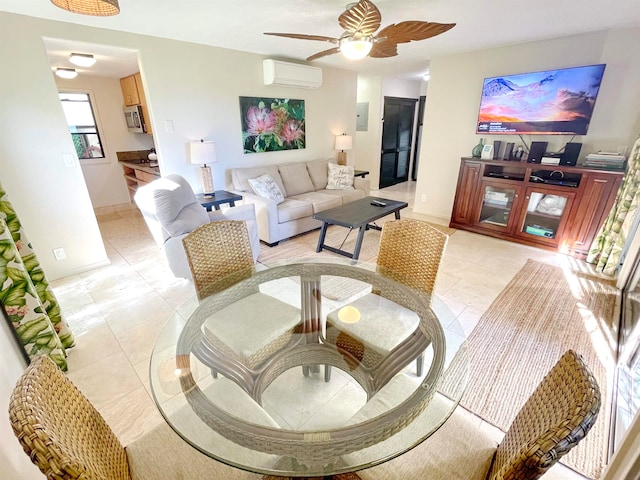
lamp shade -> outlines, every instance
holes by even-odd
[[[58,7],[73,13],[96,16],[111,16],[116,15],[121,11],[117,0],[51,0],[52,3]]]
[[[344,135],[340,135],[336,136],[335,141],[335,150],[342,150],[340,151],[348,150],[352,149],[352,136],[347,135],[343,134]]]
[[[190,163],[203,165],[217,162],[215,142],[202,140],[198,142],[192,142],[189,144],[190,152]]]

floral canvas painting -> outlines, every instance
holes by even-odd
[[[304,100],[252,97],[240,97],[240,103],[242,123],[242,133],[244,153],[252,153],[298,149],[305,149],[305,109]]]

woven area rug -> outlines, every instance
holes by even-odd
[[[614,364],[612,359],[615,340],[612,327],[617,292],[613,282],[574,272],[564,272],[561,268],[529,260],[500,294],[481,318],[468,339],[470,369],[470,382],[461,403],[464,407],[505,432],[520,408],[541,380],[567,349],[573,349],[583,356],[599,384],[602,396],[602,405],[595,425],[583,441],[561,460],[564,464],[590,478],[599,478],[605,463],[609,421],[607,391]],[[456,375],[459,365],[455,359],[445,376]],[[446,393],[446,381],[443,388]]]
[[[293,259],[310,259],[315,260],[325,258],[331,259],[346,258],[326,250],[316,253],[317,244],[320,232],[318,229],[280,242],[277,246],[271,247],[262,244],[258,262],[266,265],[277,262]],[[325,297],[334,300],[343,300],[351,297],[364,288],[351,280],[336,277],[322,283],[322,292]],[[332,225],[327,228],[325,244],[350,252],[354,251],[358,231]],[[358,261],[375,264],[378,253],[381,232],[371,229],[365,233]],[[448,227],[428,222],[430,225],[448,235],[452,235],[456,230]],[[387,220],[393,220],[393,215],[389,217],[377,220],[375,224],[382,226]]]

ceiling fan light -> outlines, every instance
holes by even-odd
[[[121,11],[117,0],[50,0],[53,4],[62,9],[79,14],[95,16],[111,16],[116,15]]]
[[[89,54],[71,53],[69,59],[72,64],[83,67],[89,67],[95,64],[96,60],[93,55]]]
[[[78,74],[75,69],[65,68],[57,68],[55,72],[56,75],[61,78],[67,79],[71,79],[75,78]]]
[[[356,38],[346,37],[340,40],[340,50],[345,57],[351,60],[358,60],[366,57],[369,53],[373,45],[372,37],[366,37]]]

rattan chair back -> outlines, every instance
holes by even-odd
[[[404,219],[387,222],[383,225],[377,261],[377,270],[381,273],[416,290],[430,295],[433,291],[448,236],[430,225],[426,222],[413,219]]]
[[[569,349],[544,378],[517,415],[496,452],[492,467],[487,477],[491,480],[532,480],[540,477],[565,454],[582,440],[595,422],[601,403],[600,391],[597,382],[580,355]]]
[[[130,480],[128,461],[124,448],[102,417],[89,401],[48,357],[40,356],[34,358],[18,381],[10,399],[9,412],[13,430],[24,450],[43,473],[50,479],[62,480],[71,479]]]
[[[211,222],[201,226],[191,232],[183,239],[183,243],[192,275],[198,299],[202,299],[235,283],[250,276],[254,264],[250,241],[246,224],[242,221],[226,220]]]

